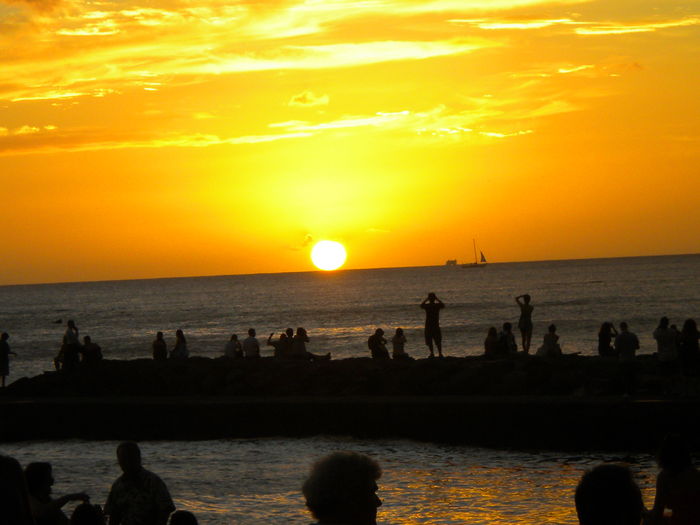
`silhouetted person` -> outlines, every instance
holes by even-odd
[[[523,351],[528,354],[530,348],[533,330],[532,313],[535,307],[530,304],[531,300],[531,296],[527,294],[516,296],[515,300],[520,308],[520,315],[518,323],[518,327],[521,333]]]
[[[241,343],[238,339],[238,337],[236,334],[232,334],[229,341],[225,344],[224,355],[229,358],[234,359],[238,359],[243,357],[243,352]]]
[[[679,353],[685,374],[690,371],[696,371],[700,362],[700,349],[699,345],[700,335],[698,331],[696,322],[692,319],[687,319],[684,323],[678,339],[679,345]]]
[[[383,504],[376,494],[378,489],[377,482],[382,473],[378,463],[370,457],[354,452],[335,452],[314,463],[309,478],[304,482],[302,490],[306,500],[306,506],[318,521],[316,525],[376,525],[377,509]]]
[[[8,341],[10,336],[7,332],[3,332],[0,336],[0,366],[1,386],[3,389],[6,385],[6,377],[9,376],[9,356],[12,355],[16,356],[17,354],[11,350]]]
[[[194,514],[188,511],[178,510],[171,515],[169,525],[198,525],[198,522]]]
[[[618,334],[611,322],[603,322],[600,328],[598,336],[598,352],[601,357],[613,357],[617,355],[616,351],[612,345],[613,337],[616,337]]]
[[[542,347],[541,345],[537,351],[537,356],[549,358],[554,357],[558,357],[562,355],[561,347],[558,342],[559,337],[556,333],[556,327],[554,324],[550,324],[548,328],[548,333],[544,335]]]
[[[186,339],[182,330],[179,328],[176,332],[176,339],[175,344],[170,353],[170,359],[183,360],[189,358],[189,352]]]
[[[133,442],[122,442],[117,449],[117,458],[123,474],[112,485],[105,507],[105,512],[110,518],[110,525],[122,524],[127,525],[135,524],[142,525],[166,525],[169,516],[175,509],[170,494],[164,482],[155,474],[143,468],[141,461],[141,453],[137,444]]]
[[[615,349],[619,357],[620,361],[634,361],[636,350],[640,349],[639,341],[636,335],[628,330],[628,326],[626,322],[620,322],[620,332],[615,339]]]
[[[370,351],[372,359],[389,359],[390,357],[388,351],[386,347],[387,342],[384,338],[384,331],[380,328],[375,329],[375,333],[368,338],[368,347]]]
[[[306,343],[310,341],[306,330],[302,327],[298,327],[292,341],[292,350],[291,354],[293,358],[303,360],[311,358],[307,353],[306,347]]]
[[[657,477],[655,502],[648,519],[651,525],[665,523],[672,525],[697,525],[700,521],[700,473],[693,465],[688,445],[685,439],[678,435],[668,435],[664,440],[657,455],[657,461],[661,470]],[[670,521],[662,521],[665,508],[671,510],[672,514]]]
[[[502,324],[502,330],[499,335],[499,348],[498,357],[505,357],[517,354],[517,344],[515,340],[515,337],[512,331],[512,325],[509,321]]]
[[[424,333],[425,342],[429,349],[429,357],[434,357],[433,341],[437,348],[439,357],[443,357],[442,348],[442,336],[439,321],[440,310],[445,307],[444,303],[438,299],[434,292],[430,292],[420,305],[421,308],[425,310],[426,314]]]
[[[56,499],[52,499],[51,494],[54,482],[51,464],[44,462],[35,462],[28,465],[25,470],[25,476],[29,497],[31,513],[37,525],[67,525],[68,519],[62,511],[63,506],[72,501],[88,501],[89,497],[84,493],[75,493],[66,495]]]
[[[660,362],[670,362],[675,361],[678,355],[677,343],[678,335],[676,331],[671,329],[669,325],[669,319],[665,316],[660,319],[658,327],[653,331],[653,336],[657,343],[657,357]]]
[[[100,346],[92,341],[90,336],[84,336],[83,340],[83,344],[81,352],[82,358],[81,362],[87,364],[93,364],[102,360],[103,356],[102,351]]]
[[[276,341],[272,339],[275,335],[273,331],[269,336],[267,340],[266,344],[273,347],[273,357],[278,358],[289,358],[291,353],[291,346],[288,340],[286,333],[281,333],[279,337]]]
[[[76,507],[73,512],[70,519],[70,525],[106,525],[106,520],[103,511],[99,506],[88,503],[82,503]]]
[[[392,344],[392,358],[396,360],[408,360],[412,359],[405,350],[405,345],[407,341],[402,328],[397,328],[394,335],[391,340]]]
[[[484,341],[484,355],[490,359],[499,357],[500,346],[498,333],[496,328],[492,326],[488,330],[486,338]]]
[[[162,361],[167,360],[168,356],[167,344],[164,339],[164,335],[162,331],[158,331],[156,335],[156,339],[152,342],[152,351],[153,359],[158,361]]]
[[[28,493],[24,475],[21,467],[18,461],[8,456],[0,455],[0,523],[4,524],[23,525],[35,525],[31,515]]]
[[[63,342],[60,354],[62,354],[62,369],[68,371],[75,369],[79,362],[80,353],[82,349],[79,338],[79,330],[73,320],[67,320],[67,327],[63,337]]]
[[[248,331],[248,337],[244,340],[242,344],[243,354],[244,358],[260,358],[260,346],[258,341],[256,337],[256,333],[255,329],[251,328]]]
[[[596,467],[582,476],[575,493],[575,505],[580,525],[640,525],[644,508],[641,492],[634,480],[630,471],[624,466],[613,464],[604,464]]]

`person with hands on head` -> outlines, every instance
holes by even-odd
[[[438,298],[435,293],[430,292],[420,305],[420,306],[426,313],[425,328],[424,332],[425,342],[429,349],[429,357],[433,359],[434,355],[433,341],[437,348],[439,357],[443,357],[442,348],[442,336],[439,321],[439,311],[445,307],[444,303]]]

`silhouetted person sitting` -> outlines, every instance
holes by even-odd
[[[31,515],[29,501],[29,497],[23,472],[19,462],[8,456],[0,455],[0,523],[4,524],[21,525],[36,525]]]
[[[127,525],[166,525],[169,514],[176,510],[166,485],[158,476],[142,467],[140,450],[137,444],[133,442],[122,442],[117,449],[117,458],[123,473],[112,485],[105,507],[105,512],[110,518],[110,525],[122,524]]]
[[[387,342],[384,338],[384,331],[380,328],[375,329],[375,333],[368,338],[368,347],[370,351],[372,359],[389,359],[390,357],[388,351],[386,347]]]
[[[165,343],[163,332],[158,331],[156,335],[156,339],[152,342],[152,351],[153,359],[158,361],[162,361],[167,360],[168,355],[167,346],[166,341]]]
[[[557,357],[562,355],[561,347],[558,342],[559,337],[556,333],[556,327],[554,324],[550,324],[548,328],[548,333],[544,335],[542,346],[539,347],[536,356],[548,358]]]
[[[170,353],[170,359],[184,360],[189,358],[189,352],[186,339],[182,330],[178,329],[176,332],[176,339],[175,344]]]
[[[419,305],[426,313],[424,333],[425,342],[429,349],[429,357],[433,359],[434,355],[433,342],[437,348],[439,357],[443,357],[442,348],[442,336],[439,321],[440,310],[445,307],[444,303],[438,299],[435,293],[431,292],[423,302]]]
[[[500,352],[500,345],[498,333],[496,328],[492,326],[488,330],[486,338],[484,341],[484,354],[487,358],[492,359],[498,357]]]
[[[89,503],[82,503],[76,507],[73,512],[70,519],[70,525],[106,525],[106,520],[101,508],[97,505],[93,505]]]
[[[238,339],[238,337],[236,334],[232,334],[229,341],[226,344],[224,350],[224,356],[233,359],[238,359],[243,357],[243,352],[241,343]]]
[[[397,328],[394,335],[391,340],[392,344],[392,358],[396,360],[411,360],[412,358],[406,353],[405,349],[405,345],[407,341],[402,328]]]
[[[655,502],[649,516],[650,525],[665,523],[672,525],[696,525],[700,523],[700,473],[693,465],[688,445],[685,439],[678,435],[668,435],[664,440],[657,455],[657,462],[662,470],[657,477]],[[672,512],[670,521],[663,521],[664,509],[668,509]]]
[[[516,296],[515,300],[520,308],[520,315],[518,323],[518,327],[521,333],[523,351],[528,355],[533,331],[532,313],[535,308],[530,304],[531,300],[531,296],[527,294]]]
[[[502,324],[502,330],[499,335],[499,346],[498,357],[506,357],[517,354],[517,344],[515,340],[515,337],[512,331],[512,325],[509,321]]]
[[[678,350],[677,346],[678,342],[678,333],[670,328],[668,318],[664,316],[660,319],[658,327],[653,331],[653,336],[657,343],[657,357],[660,362],[671,362],[676,360],[678,356]]]
[[[44,462],[35,462],[28,465],[25,470],[25,475],[29,497],[31,513],[37,525],[64,525],[68,523],[68,519],[61,509],[70,501],[88,501],[89,497],[84,493],[75,493],[66,495],[52,500],[51,493],[54,482],[51,464]]]
[[[248,359],[253,358],[260,358],[260,346],[258,341],[256,337],[256,333],[255,329],[251,328],[248,331],[248,337],[244,340],[242,344],[243,356]]]
[[[598,336],[598,354],[602,357],[614,357],[618,354],[612,344],[613,337],[617,336],[618,334],[611,322],[603,322],[600,328]]]
[[[291,358],[291,342],[287,337],[286,333],[281,333],[277,341],[273,341],[274,332],[269,335],[266,345],[273,347],[273,356],[276,358],[288,359]]]
[[[377,509],[383,504],[376,494],[378,489],[377,481],[381,476],[381,469],[375,460],[367,456],[353,452],[335,452],[316,462],[302,488],[306,501],[306,505],[314,517],[318,520],[317,525],[376,525]]]
[[[198,522],[194,514],[188,511],[178,510],[171,515],[169,525],[198,525]]]
[[[614,464],[604,464],[596,467],[582,476],[575,493],[575,505],[580,525],[640,525],[644,507],[641,493],[630,472],[626,467]]]
[[[93,364],[102,360],[103,356],[101,348],[98,344],[92,342],[90,336],[84,336],[83,340],[83,344],[81,352],[82,358],[81,362],[87,364]]]
[[[314,354],[310,352],[306,349],[306,345],[309,341],[308,333],[304,327],[298,327],[295,335],[292,341],[292,347],[291,354],[293,358],[298,359],[314,361],[321,360],[330,360],[331,356],[330,352],[324,355]]]
[[[63,337],[61,350],[59,353],[61,364],[61,369],[67,371],[75,369],[79,362],[80,353],[82,349],[79,337],[79,330],[73,320],[67,320],[67,327]]]
[[[8,341],[10,336],[7,332],[3,332],[0,336],[0,368],[1,386],[3,389],[6,385],[6,377],[9,376],[9,355],[17,355],[15,352],[11,351]]]

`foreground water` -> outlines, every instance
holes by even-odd
[[[487,524],[491,525],[544,524],[577,524],[573,502],[573,492],[582,473],[602,461],[620,459],[612,455],[566,455],[554,453],[533,453],[446,446],[408,441],[360,441],[343,438],[318,437],[310,439],[281,439],[178,442],[147,442],[141,444],[145,466],[160,475],[167,484],[178,508],[193,511],[204,524],[308,523],[312,521],[305,509],[300,487],[312,461],[335,450],[353,450],[374,456],[384,468],[379,494],[384,503],[379,512],[379,522],[386,524]],[[50,461],[54,468],[54,495],[86,490],[94,503],[104,503],[111,483],[120,474],[115,457],[116,442],[61,441],[1,444],[0,452],[14,456],[23,466],[32,461]],[[656,471],[650,456],[626,457],[643,491],[646,506],[653,504],[653,487]]]
[[[651,334],[661,315],[667,315],[680,326],[686,317],[700,317],[700,255],[498,264],[482,268],[432,267],[279,274],[13,286],[0,286],[0,330],[11,333],[10,347],[20,355],[12,360],[10,380],[50,369],[68,319],[74,319],[84,335],[89,335],[102,346],[107,359],[149,357],[155,331],[164,331],[169,345],[173,345],[175,329],[184,329],[192,355],[219,356],[231,333],[244,334],[249,327],[255,327],[263,343],[270,331],[278,333],[288,326],[306,326],[311,338],[310,351],[320,353],[331,351],[335,358],[368,355],[366,340],[376,326],[382,326],[388,333],[400,326],[406,329],[408,353],[421,358],[427,353],[422,340],[423,313],[417,306],[429,291],[434,291],[448,304],[441,317],[447,355],[471,355],[483,353],[483,341],[488,327],[506,321],[517,322],[519,312],[513,296],[530,292],[535,306],[533,347],[538,347],[549,323],[556,323],[564,352],[595,353],[597,332],[602,321],[627,321],[640,338],[643,354],[656,351]],[[262,355],[272,355],[269,346]]]

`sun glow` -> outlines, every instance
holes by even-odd
[[[311,252],[311,258],[316,267],[325,271],[331,271],[339,268],[345,263],[347,255],[346,251],[343,245],[334,241],[323,240],[316,243]]]

